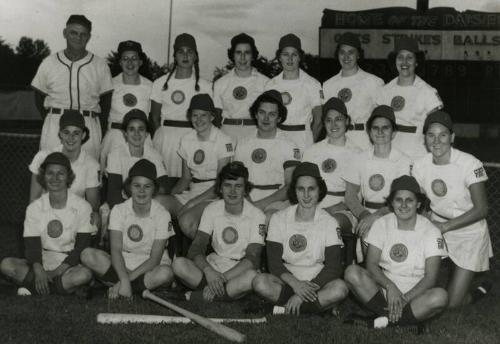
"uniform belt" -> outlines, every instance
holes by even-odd
[[[336,196],[345,196],[345,191],[329,191],[328,190],[327,195]]]
[[[68,109],[66,109],[50,107],[49,109],[49,113],[56,114],[63,114],[70,110]],[[98,117],[100,114],[96,112],[88,110],[81,110],[83,111],[79,111],[83,116],[92,117]]]
[[[396,125],[398,131],[404,132],[407,133],[416,133],[417,127],[415,126],[411,126],[399,125],[400,124]]]
[[[202,179],[194,178],[194,177],[190,180],[194,183],[200,183],[212,181],[215,181],[215,177],[214,179]]]
[[[49,252],[60,253],[64,254],[69,255],[69,253],[72,251],[66,251],[64,252],[52,250],[44,248],[41,249],[44,251]]]
[[[261,190],[272,190],[279,189],[281,186],[281,184],[273,184],[269,185],[253,185],[253,188]]]
[[[256,121],[252,119],[238,119],[228,118],[224,118],[222,123],[225,125],[244,125],[248,126],[252,125],[256,125]]]
[[[190,122],[188,121],[168,120],[164,120],[163,123],[164,126],[178,127],[187,128],[192,128],[192,126]]]
[[[111,123],[111,128],[114,129],[121,129],[122,127],[122,123],[114,122]]]
[[[355,124],[350,124],[348,127],[349,130],[362,131],[366,130],[365,129],[365,125],[362,123],[353,123]]]
[[[382,208],[387,205],[385,203],[377,202],[363,201],[363,206],[367,208],[374,209],[378,209]]]
[[[288,131],[303,131],[307,128],[306,127],[305,125],[289,125],[279,124],[278,127],[283,130]]]
[[[451,218],[444,216],[435,211],[431,208],[431,210],[433,213],[441,218],[442,218],[448,221],[452,219]]]

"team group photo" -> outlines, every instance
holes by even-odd
[[[58,29],[61,48],[42,59],[27,86],[41,125],[35,134],[20,134],[37,141],[21,171],[9,166],[9,175],[23,175],[22,218],[14,234],[0,246],[0,322],[2,343],[158,343],[162,342],[337,343],[496,343],[499,333],[496,265],[497,203],[490,203],[499,179],[490,179],[500,166],[463,143],[464,123],[455,103],[447,103],[449,90],[433,85],[428,62],[435,57],[424,39],[408,30],[377,48],[353,25],[320,32],[320,56],[327,51],[323,42],[328,39],[331,58],[320,62],[304,49],[311,43],[295,30],[266,34],[274,42],[273,55],[264,59],[258,37],[251,26],[226,34],[225,51],[227,66],[210,77],[202,62],[208,54],[196,30],[175,33],[169,39],[168,62],[158,75],[148,55],[151,43],[127,37],[113,44],[109,58],[93,53],[90,42],[113,28],[97,26],[91,14],[75,10]],[[418,1],[416,11],[428,11],[429,1]],[[329,73],[320,71],[326,61],[331,65]],[[384,64],[384,74],[377,73],[376,63]],[[473,65],[497,63],[485,58]],[[385,56],[373,65],[374,54]],[[280,13],[273,14],[278,26]]]

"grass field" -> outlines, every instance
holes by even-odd
[[[96,322],[97,313],[124,313],[170,315],[176,315],[167,309],[152,302],[137,297],[130,301],[124,300],[110,301],[105,298],[103,289],[97,290],[91,300],[71,296],[65,297],[60,296],[22,297],[13,295],[15,288],[0,279],[0,344],[13,343],[227,343],[227,341],[197,325],[153,325],[137,324],[115,325],[101,325]],[[247,343],[315,343],[346,343],[350,344],[371,343],[421,343],[426,344],[465,343],[500,343],[500,295],[494,291],[489,296],[473,306],[468,306],[458,310],[446,313],[428,325],[426,333],[418,336],[407,333],[399,329],[369,330],[343,325],[341,320],[331,315],[294,317],[269,315],[271,307],[254,296],[232,303],[200,304],[172,301],[176,304],[189,310],[208,317],[232,317],[245,318],[267,316],[267,323],[250,325],[244,324],[231,324],[230,326],[247,335]],[[19,235],[20,226],[0,226],[2,237],[0,244],[0,259],[8,255],[18,255],[20,249],[17,239]],[[341,305],[342,315],[358,308],[350,299]],[[489,274],[497,286],[500,279],[494,274]],[[159,291],[157,295],[164,296],[164,291]]]

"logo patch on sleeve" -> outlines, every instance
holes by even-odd
[[[480,167],[480,168],[474,170],[474,173],[476,178],[480,178],[485,176],[485,172],[484,167]]]
[[[226,148],[227,152],[233,152],[233,148],[232,143],[228,143],[227,145],[226,143]]]
[[[297,160],[301,160],[301,156],[300,149],[298,148],[294,148],[293,150],[294,158]]]
[[[443,238],[437,238],[437,245],[438,249],[444,249],[445,247],[445,243]]]
[[[267,233],[267,228],[266,224],[259,224],[259,235],[260,235],[264,238],[266,237]]]
[[[168,225],[168,232],[172,232],[173,230],[173,225],[171,221],[170,221]]]

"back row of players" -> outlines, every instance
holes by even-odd
[[[322,86],[299,67],[303,52],[298,38],[291,34],[280,39],[277,57],[283,68],[283,72],[269,81],[251,66],[258,53],[253,39],[244,33],[233,38],[228,54],[236,67],[213,85],[214,104],[210,85],[199,78],[198,55],[195,39],[189,34],[178,35],[174,45],[175,69],[152,84],[137,73],[144,59],[140,44],[129,41],[121,43],[118,49],[123,72],[111,81],[105,63],[84,49],[92,31],[90,23],[84,16],[71,16],[64,31],[68,48],[44,60],[33,82],[39,100],[44,98],[46,117],[42,134],[41,149],[30,166],[33,175],[30,207],[48,207],[42,189],[51,189],[44,178],[54,149],[68,157],[76,177],[72,187],[75,193],[86,198],[93,208],[92,225],[99,226],[99,170],[107,171],[107,203],[112,209],[110,225],[113,252],[113,232],[120,232],[120,251],[132,247],[124,241],[141,242],[151,224],[143,226],[127,222],[128,216],[155,218],[137,211],[136,203],[148,198],[143,194],[122,203],[128,196],[121,190],[134,164],[144,164],[144,158],[154,163],[155,174],[141,172],[140,176],[158,180],[156,201],[177,218],[184,235],[195,239],[191,251],[194,264],[179,260],[179,276],[189,287],[197,287],[205,279],[204,298],[209,299],[228,291],[228,271],[234,271],[229,261],[246,258],[257,269],[251,250],[240,250],[234,258],[230,246],[247,235],[239,232],[241,217],[233,218],[230,226],[224,223],[232,197],[224,197],[225,209],[220,201],[211,202],[223,193],[221,183],[214,185],[216,177],[232,159],[243,162],[248,170],[248,179],[254,186],[249,195],[253,205],[246,206],[270,214],[279,211],[270,221],[268,243],[282,241],[281,250],[270,250],[268,266],[277,274],[278,294],[289,311],[298,311],[301,301],[317,302],[319,285],[311,280],[325,273],[322,268],[328,265],[323,249],[329,241],[317,242],[295,231],[305,230],[297,222],[316,222],[317,217],[302,219],[288,203],[289,195],[304,193],[302,208],[314,203],[309,193],[314,187],[296,186],[300,176],[309,176],[325,182],[325,194],[317,198],[332,222],[331,230],[338,227],[345,235],[354,231],[370,245],[359,248],[360,257],[367,255],[367,265],[384,261],[385,277],[416,275],[407,265],[412,263],[422,277],[428,273],[426,251],[418,240],[394,243],[384,251],[384,238],[370,239],[370,229],[392,212],[386,204],[393,180],[411,171],[430,200],[431,218],[444,237],[436,239],[437,247],[442,250],[446,242],[455,270],[448,287],[449,306],[456,306],[470,301],[470,287],[474,272],[487,270],[491,249],[486,222],[487,205],[484,183],[487,178],[481,163],[471,156],[451,147],[454,137],[450,115],[438,110],[442,105],[435,91],[415,74],[418,48],[416,41],[404,38],[396,42],[394,51],[398,77],[385,86],[380,79],[361,70],[356,63],[363,53],[357,36],[346,32],[340,39],[337,54],[343,70]],[[386,291],[389,304],[399,319],[406,301],[401,288],[413,291],[415,283],[391,291],[384,278],[375,273],[375,284]],[[115,275],[106,278],[132,281],[149,269],[151,262],[135,262],[133,266],[115,262],[111,254]],[[100,155],[99,98],[104,112],[107,97],[111,102],[110,120]],[[213,246],[218,258],[198,260],[214,229],[221,232]],[[102,266],[97,275],[109,275],[102,254],[87,254],[87,267]],[[36,222],[52,238],[55,218]],[[435,277],[416,284],[420,293],[434,286]],[[130,293],[118,282],[109,292],[116,296]],[[222,129],[218,129],[212,124],[222,108]],[[293,173],[301,159],[315,164],[302,163],[300,171],[307,169],[307,174]],[[213,221],[205,239],[198,229]],[[313,144],[323,127],[327,133],[324,140]],[[257,233],[264,238],[266,222],[262,220]],[[153,230],[169,222],[164,215]],[[407,181],[404,189],[419,195]],[[369,253],[372,245],[381,250],[374,256]],[[410,207],[405,199],[400,216]],[[149,98],[153,129],[148,120]],[[286,268],[272,264],[284,259]],[[133,195],[133,188],[128,182],[126,190]],[[294,266],[306,273],[305,277],[294,270]],[[25,228],[25,238],[34,234]],[[281,233],[277,239],[273,223]],[[397,272],[391,273],[391,264],[395,264]],[[147,136],[154,132],[152,145]],[[351,275],[362,279],[358,270]],[[323,90],[327,100],[323,105]]]

